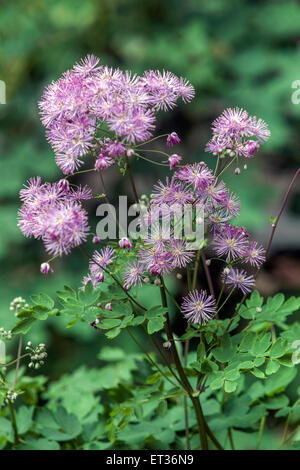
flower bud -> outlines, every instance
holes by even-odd
[[[95,277],[95,281],[101,283],[104,281],[104,274],[101,272],[99,272]]]
[[[172,133],[168,135],[166,142],[166,145],[169,146],[177,145],[180,141],[180,139],[176,132],[172,132]]]
[[[127,237],[123,237],[119,242],[119,246],[124,249],[131,249],[132,247],[132,245],[130,241]]]
[[[69,190],[69,184],[68,180],[64,179],[60,179],[58,183],[58,187],[65,193],[67,193]]]
[[[240,168],[236,168],[235,171],[235,175],[239,175],[240,173]]]
[[[179,164],[182,159],[182,157],[176,154],[172,154],[168,159],[170,165],[170,169],[172,170]]]
[[[104,308],[106,309],[104,310],[111,311],[112,310],[111,303],[107,303]]]
[[[101,240],[100,239],[98,236],[94,236],[92,240],[92,243],[96,244],[100,243]]]
[[[134,152],[135,153],[133,149],[128,149],[126,153],[127,157],[130,157],[134,156]]]
[[[245,143],[243,151],[243,155],[247,158],[252,158],[258,150],[259,148],[260,147],[258,142],[253,140],[250,140]]]
[[[51,268],[49,263],[45,262],[46,263],[42,263],[40,267],[40,272],[44,274],[48,274],[54,271]]]

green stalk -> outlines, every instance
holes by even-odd
[[[263,416],[261,419],[260,424],[258,436],[257,447],[256,445],[256,449],[257,451],[260,447],[263,435],[264,429],[265,424],[266,416]]]
[[[135,343],[139,348],[146,356],[149,361],[162,375],[166,380],[170,382],[172,386],[176,387],[176,385],[172,380],[168,378],[159,366],[151,357],[143,347],[134,336],[130,331],[128,327],[126,328],[125,328],[128,334]]]
[[[208,445],[206,431],[205,422],[201,406],[198,398],[193,396],[193,390],[187,378],[181,363],[176,347],[173,335],[171,330],[169,316],[166,312],[165,319],[166,317],[165,327],[168,339],[171,345],[171,350],[176,367],[181,380],[193,404],[195,409],[199,432],[200,438],[201,446],[203,450],[208,450]],[[162,279],[161,278],[162,284],[160,288],[161,294],[162,304],[164,308],[168,308],[166,294]]]
[[[201,249],[199,249],[197,253],[197,255],[195,265],[193,276],[192,286],[192,290],[194,290],[196,289],[199,266],[201,254]]]
[[[16,446],[19,442],[19,437],[17,428],[17,424],[15,414],[14,407],[13,405],[9,400],[8,405],[10,413],[13,430],[14,436],[14,443]]]

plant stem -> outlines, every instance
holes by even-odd
[[[232,294],[234,290],[234,289],[233,287],[222,304],[219,308],[218,307],[217,313],[217,315],[229,299]]]
[[[130,181],[134,196],[134,198],[137,204],[139,204],[139,200],[135,185],[133,176],[130,163],[129,158],[130,157],[126,156],[126,160],[127,164],[128,173]]]
[[[171,299],[174,304],[178,309],[180,311],[181,311],[181,307],[180,306],[177,302],[173,295],[171,294],[169,290],[166,286],[164,283],[164,285],[165,289]]]
[[[187,266],[187,278],[188,290],[190,291],[192,290],[192,286],[191,273],[190,269]]]
[[[141,350],[146,356],[149,361],[154,367],[158,369],[158,370],[162,375],[165,379],[171,383],[171,385],[176,387],[176,385],[173,381],[168,378],[159,366],[151,357],[143,347],[134,336],[130,331],[128,327],[126,328],[125,328],[128,334],[135,343]]]
[[[201,254],[201,250],[202,249],[198,250],[196,259],[194,271],[193,276],[192,286],[192,290],[194,290],[196,289],[197,281],[198,272],[200,260]]]
[[[165,327],[168,339],[171,345],[171,350],[176,367],[181,380],[194,406],[196,414],[199,431],[201,446],[203,450],[208,450],[208,445],[206,431],[205,422],[201,406],[198,398],[193,396],[193,390],[187,378],[181,363],[174,340],[170,325],[169,315],[166,312],[165,316],[166,320]],[[168,308],[166,294],[164,286],[163,279],[161,278],[162,285],[160,289],[163,308]]]
[[[216,164],[214,172],[214,176],[215,176],[218,170],[219,165],[220,161],[220,155],[218,155]]]
[[[8,367],[15,364],[20,360],[30,355],[30,353],[26,353],[19,357],[19,359],[16,359],[8,363],[4,364],[0,363],[0,367]]]
[[[266,250],[266,258],[269,253],[273,239],[279,220],[283,212],[287,202],[289,195],[298,175],[299,175],[300,171],[299,167],[292,179],[286,192],[281,206],[272,229],[270,237]]]
[[[170,134],[163,134],[158,136],[157,136],[151,139],[140,144],[135,145],[134,148],[137,148],[144,145],[154,141],[160,138],[162,138],[167,136]]]
[[[84,255],[90,260],[91,260],[97,265],[106,273],[110,276],[112,277],[112,278],[124,292],[129,299],[133,302],[140,308],[145,311],[147,310],[147,309],[134,299],[124,288],[119,280],[111,273],[105,268],[96,262],[80,245],[79,248]]]
[[[210,294],[214,299],[215,297],[214,289],[213,285],[209,269],[206,263],[206,257],[204,252],[202,252],[201,255],[203,266],[206,277],[208,283]]]
[[[258,439],[256,449],[257,451],[260,447],[263,435],[265,423],[266,418],[264,415],[261,419],[260,424],[258,436]]]
[[[151,341],[154,346],[167,366],[171,373],[178,383],[180,387],[183,387],[182,383],[173,370],[170,364],[158,345],[152,335],[148,335]],[[144,327],[145,328],[145,332],[148,334],[146,328]]]
[[[157,162],[147,158],[141,155],[136,152],[135,153],[136,157],[139,158],[140,158],[146,161],[155,165],[166,167],[169,167],[169,165],[164,163]]]
[[[187,450],[191,449],[190,441],[189,428],[188,409],[187,397],[185,395],[183,399],[184,409],[185,429],[186,440],[186,444]],[[187,365],[188,355],[189,345],[189,341],[188,339],[185,343],[184,350],[184,367],[188,366]]]
[[[19,437],[18,433],[16,420],[14,408],[13,404],[9,401],[8,404],[9,409],[10,413],[13,430],[14,436],[14,443],[16,446],[19,442]]]
[[[154,153],[158,153],[163,155],[169,158],[170,155],[165,152],[158,150],[150,149],[152,150],[148,149],[150,150],[144,149],[140,149],[140,151]]]
[[[228,165],[227,164],[227,160],[224,166],[219,172],[216,176],[217,179],[222,175],[224,171],[225,171],[231,166],[234,161],[236,161],[237,157],[233,157],[232,159],[232,156]]]
[[[101,170],[99,173],[102,186],[104,193],[104,198],[107,204],[109,205],[111,204],[109,199],[107,195],[108,194],[106,188],[102,172]],[[119,238],[120,238],[127,235],[126,231],[123,228],[120,224],[118,219],[119,218],[115,217],[115,213],[112,213],[112,216],[116,224],[119,229]]]
[[[232,433],[232,429],[230,428],[228,428],[228,435],[232,451],[233,450],[235,450],[233,438]]]
[[[300,172],[300,168],[298,168],[298,169],[294,175],[286,192],[284,198],[272,229],[266,250],[266,256],[265,254],[266,260],[269,253],[274,236],[279,220],[283,212],[287,202],[289,195],[294,184]],[[226,329],[228,331],[233,321],[238,314],[244,302],[247,297],[247,294],[244,294],[239,305],[238,309],[234,315],[233,316]],[[258,273],[261,268],[261,266],[257,271],[254,277],[256,278]]]
[[[19,339],[18,349],[17,356],[16,370],[15,373],[13,385],[13,389],[14,391],[16,386],[18,375],[18,371],[19,371],[21,355],[22,347],[22,334],[20,334]]]

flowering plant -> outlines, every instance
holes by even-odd
[[[8,339],[15,335],[21,335],[17,359],[6,363],[2,353],[2,368],[16,364],[13,386],[2,371],[1,395],[12,420],[13,437],[7,441],[18,447],[33,445],[34,440],[47,440],[47,446],[55,446],[61,441],[51,427],[44,426],[48,418],[37,410],[37,427],[20,432],[13,406],[19,392],[17,387],[18,371],[21,359],[29,356],[29,367],[39,369],[47,357],[44,343],[34,348],[29,340],[22,356],[22,338],[36,323],[52,315],[69,317],[68,328],[79,322],[112,340],[125,331],[142,352],[127,360],[121,349],[102,349],[100,360],[119,360],[125,370],[112,387],[107,407],[90,408],[83,416],[69,404],[52,412],[51,419],[58,423],[73,419],[75,431],[65,429],[64,441],[70,441],[70,448],[102,449],[117,445],[122,448],[150,448],[156,445],[162,448],[213,449],[236,448],[243,432],[248,431],[254,448],[265,444],[265,426],[271,416],[286,422],[278,447],[290,446],[299,420],[299,400],[292,405],[284,390],[296,377],[295,341],[299,339],[299,323],[288,324],[285,319],[300,308],[300,299],[292,297],[286,301],[281,293],[265,301],[255,289],[255,277],[268,255],[277,225],[297,173],[293,179],[277,218],[273,220],[271,236],[266,249],[250,238],[246,228],[238,225],[240,206],[238,195],[232,193],[221,179],[225,171],[233,171],[237,175],[270,136],[267,124],[239,108],[225,110],[212,126],[212,137],[205,148],[215,162],[213,171],[203,162],[183,165],[183,158],[175,153],[149,148],[153,142],[163,138],[170,149],[181,141],[176,132],[154,137],[157,113],[173,108],[179,98],[186,103],[193,99],[194,90],[188,81],[169,72],[148,71],[141,76],[100,65],[97,58],[90,55],[46,89],[40,104],[41,118],[58,165],[65,176],[56,183],[42,182],[41,177],[31,178],[20,192],[22,204],[19,213],[19,227],[25,236],[41,239],[50,258],[41,264],[41,273],[55,276],[55,258],[70,254],[78,246],[86,263],[82,284],[77,290],[67,287],[58,292],[60,306],[45,294],[33,295],[31,305],[18,298],[13,305],[18,323],[9,331],[0,333]],[[105,170],[114,165],[130,182],[138,216],[130,230],[114,217],[108,223],[118,224],[118,234],[109,238],[99,229],[94,234],[89,226],[85,201],[102,196],[109,204],[105,187]],[[134,181],[134,159],[170,167],[171,177],[155,183],[150,196],[139,196]],[[104,194],[96,194],[90,187],[72,184],[72,176],[90,172],[99,174]],[[171,313],[183,318],[186,331],[179,337],[173,333]],[[181,282],[183,296],[175,296],[170,282],[172,276]],[[232,312],[226,310],[231,296],[240,293],[240,298]],[[97,389],[85,390],[93,404],[98,405]],[[155,303],[145,302],[143,286],[148,286]],[[223,264],[218,276],[211,273],[215,263]],[[162,162],[151,161],[149,154],[162,154]],[[154,350],[149,349],[139,331],[148,337]],[[61,406],[65,398],[59,391],[56,405]],[[93,432],[85,430],[87,424],[93,424]],[[135,364],[147,360],[140,370]],[[50,387],[47,400],[54,400]],[[99,428],[99,422],[105,422],[105,428]],[[101,247],[91,252],[93,244]]]

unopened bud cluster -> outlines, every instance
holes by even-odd
[[[47,358],[46,347],[45,349],[45,344],[41,343],[35,348],[32,347],[32,343],[29,341],[25,349],[28,351],[31,351],[30,356],[30,362],[27,367],[31,368],[38,369],[45,364],[45,359]]]
[[[18,395],[18,393],[16,391],[12,390],[8,390],[6,396],[5,395],[4,401],[6,404],[11,403],[13,403],[16,399]]]
[[[27,301],[20,296],[15,298],[14,298],[10,304],[10,311],[14,311],[15,312],[15,316],[17,316],[18,312],[23,308],[29,308],[29,305],[25,302]]]
[[[11,330],[7,330],[7,332],[4,328],[0,328],[0,338],[2,338],[8,340],[12,339],[12,332]]]

